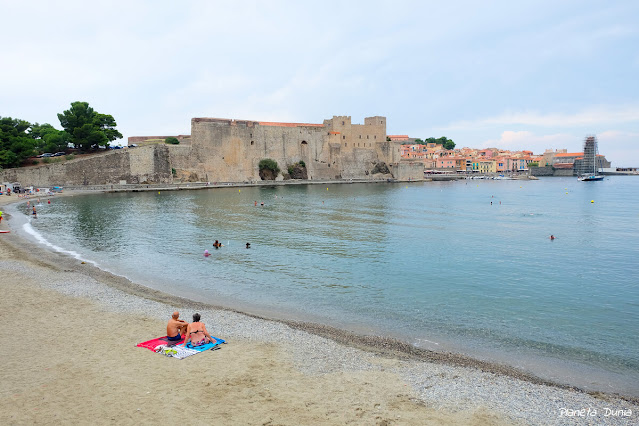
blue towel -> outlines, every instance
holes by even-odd
[[[208,343],[203,345],[197,346],[192,346],[191,342],[189,342],[186,346],[187,348],[195,350],[199,352],[205,351],[213,348],[221,344],[226,343],[225,340],[217,338],[212,336],[215,341],[216,342]]]

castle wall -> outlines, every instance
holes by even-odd
[[[173,167],[177,169],[183,166],[190,172],[198,175],[200,180],[215,181],[260,181],[258,166],[261,159],[268,158],[275,160],[283,171],[290,165],[303,160],[307,167],[309,179],[366,178],[376,163],[381,161],[388,163],[397,162],[400,154],[399,143],[386,141],[386,126],[384,117],[370,117],[365,119],[365,124],[352,124],[350,116],[335,116],[320,124],[270,123],[241,120],[206,118],[192,118],[192,151],[190,155],[182,154],[171,155]]]
[[[350,116],[335,116],[319,124],[280,123],[208,118],[193,118],[190,141],[185,135],[183,141],[189,140],[191,144],[179,145],[153,144],[125,150],[115,150],[92,156],[45,165],[0,171],[0,181],[20,182],[27,186],[101,185],[118,184],[122,181],[129,183],[169,183],[173,181],[173,169],[178,180],[185,181],[236,182],[260,181],[259,162],[266,157],[275,160],[284,174],[289,166],[300,161],[305,162],[309,180],[369,179],[376,164],[383,162],[392,170],[400,159],[400,142],[386,142],[386,117],[366,117],[364,124],[352,124]],[[394,177],[376,174],[375,178]],[[143,141],[151,137],[136,137]]]
[[[119,184],[121,180],[130,183],[170,183],[172,179],[169,158],[169,153],[167,147],[162,145],[156,145],[125,150],[115,150],[85,158],[81,158],[37,166],[0,170],[0,182],[19,182],[24,186],[33,186],[44,187],[74,185],[92,185]]]
[[[420,180],[424,178],[424,164],[420,162],[400,162],[394,166],[392,173],[395,178],[399,180]]]

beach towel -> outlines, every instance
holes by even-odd
[[[183,345],[184,339],[177,341],[169,341],[166,336],[165,336],[137,344],[138,347],[143,347],[166,356],[181,359],[209,350],[219,349],[219,345],[226,343],[225,340],[214,337],[215,342],[209,343],[199,346],[193,346],[189,342],[186,347],[177,345]]]

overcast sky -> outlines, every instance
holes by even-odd
[[[189,134],[191,117],[212,117],[318,123],[335,115],[350,115],[354,123],[363,123],[366,116],[386,115],[389,134],[406,134],[419,138],[447,136],[461,146],[530,149],[539,154],[547,148],[581,151],[585,135],[597,134],[600,151],[616,166],[639,166],[639,0],[618,1],[371,1],[316,2],[313,6],[297,1],[70,1],[0,1],[3,21],[0,27],[0,115],[60,126],[56,114],[68,108],[73,101],[86,101],[99,112],[113,115],[126,140],[127,136]]]

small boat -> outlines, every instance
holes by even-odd
[[[580,176],[579,175],[578,180],[583,181],[600,181],[604,179],[604,176],[593,174],[594,175]]]
[[[587,136],[584,145],[584,153],[580,169],[578,175],[578,181],[600,181],[604,179],[604,176],[598,174],[597,161],[597,142],[595,136]]]

